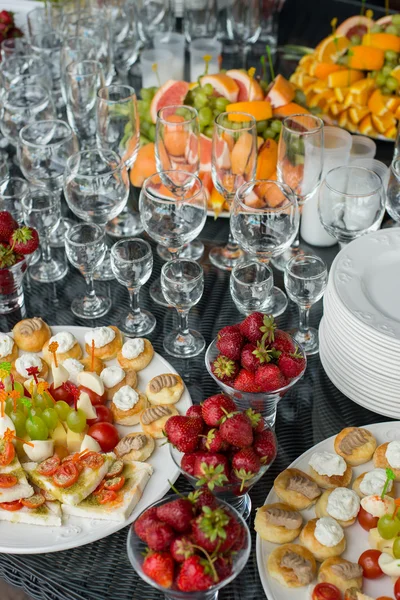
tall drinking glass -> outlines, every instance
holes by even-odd
[[[31,40],[32,51],[43,60],[48,66],[50,70],[52,79],[52,92],[57,109],[61,110],[63,106],[63,101],[61,93],[61,85],[60,60],[60,56],[63,39],[59,33],[50,30],[48,31],[34,36]]]
[[[170,0],[136,0],[134,4],[139,34],[142,41],[146,44],[150,43],[155,33],[169,31],[172,29],[172,15],[170,7]]]
[[[256,42],[261,32],[261,5],[259,0],[232,0],[227,7],[227,29],[230,39],[238,43],[241,52],[242,60],[242,67],[246,69],[247,46]]]
[[[217,19],[218,11],[217,0],[185,0],[183,17],[184,21],[184,30],[186,38],[189,44],[193,40],[199,38],[214,38],[217,30]]]
[[[254,179],[256,174],[257,152],[257,137],[256,122],[254,118],[246,113],[240,112],[224,113],[220,114],[215,120],[212,147],[212,156],[211,169],[214,186],[231,206],[236,192],[241,185]],[[242,257],[242,252],[230,231],[227,246],[213,248],[209,255],[210,260],[216,267],[226,270],[231,270]]]
[[[23,220],[23,207],[22,202],[29,192],[29,187],[27,182],[25,179],[18,177],[10,177],[0,181],[0,210],[10,212],[14,219],[20,224]]]
[[[66,79],[67,67],[73,62],[80,62],[84,60],[96,60],[97,54],[96,43],[89,38],[77,36],[73,36],[64,40],[60,53],[61,90],[65,104],[67,100],[66,93]]]
[[[39,57],[30,53],[29,55],[16,55],[9,57],[7,61],[2,62],[0,68],[0,77],[3,88],[8,89],[13,85],[25,82],[43,87],[51,93],[52,85],[51,73],[47,64]]]
[[[1,41],[1,55],[2,61],[6,61],[12,56],[20,55],[24,55],[28,54],[30,50],[30,46],[27,40],[23,38],[9,38]]]

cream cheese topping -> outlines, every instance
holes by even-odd
[[[344,533],[342,528],[339,523],[330,517],[323,517],[317,520],[314,535],[318,542],[324,546],[329,547],[333,547],[340,543],[344,537]]]
[[[42,361],[40,357],[35,354],[25,354],[16,359],[15,364],[16,369],[20,375],[28,380],[29,376],[26,369],[32,367],[38,367],[40,372],[42,368]]]
[[[100,348],[106,345],[114,340],[116,334],[114,330],[109,327],[100,327],[92,329],[85,334],[85,341],[90,347],[93,339],[95,348]]]
[[[330,516],[341,521],[347,521],[352,519],[357,516],[360,508],[360,500],[356,492],[346,488],[340,487],[333,490],[328,497],[327,507],[327,511]]]
[[[118,366],[111,366],[107,367],[101,372],[100,377],[103,383],[106,388],[111,388],[121,382],[125,377],[125,373],[123,369]]]
[[[118,390],[115,394],[113,398],[113,402],[118,409],[125,411],[132,409],[136,405],[139,400],[139,395],[134,389],[127,385],[125,385]]]
[[[365,496],[374,495],[381,495],[386,481],[386,473],[385,469],[381,468],[376,468],[366,473],[363,478],[360,484],[360,490]],[[393,486],[393,482],[391,479],[386,492],[390,492]]]
[[[136,338],[134,339],[130,339],[126,341],[122,347],[122,356],[128,360],[136,359],[144,350],[144,340],[141,338]]]
[[[400,469],[400,441],[393,441],[388,444],[385,454],[389,464],[392,468],[396,469]]]
[[[393,514],[395,507],[395,503],[393,498],[386,496],[382,499],[380,495],[372,495],[364,497],[361,501],[361,506],[370,514],[375,517],[380,517],[386,514]]]
[[[58,333],[50,338],[49,343],[57,342],[58,346],[57,353],[65,353],[69,351],[76,343],[76,339],[71,333],[66,331],[63,331]]]
[[[342,457],[335,453],[325,452],[319,452],[317,453],[313,453],[309,461],[309,465],[321,476],[325,475],[330,477],[333,476],[342,476],[345,472],[347,468],[347,464]]]
[[[69,374],[69,380],[76,385],[79,385],[78,378],[77,380],[78,374],[84,370],[84,366],[80,362],[79,360],[72,358],[68,358],[62,363],[65,368]]]
[[[14,343],[14,340],[4,333],[0,333],[0,358],[2,358],[9,355],[12,351]]]

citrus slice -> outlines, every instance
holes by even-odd
[[[256,175],[256,179],[269,179],[276,169],[278,152],[278,146],[275,140],[271,139],[267,139],[264,143],[259,150],[258,155],[257,168]]]
[[[135,162],[130,172],[130,179],[133,186],[137,187],[141,187],[145,179],[153,174],[157,171],[155,159],[155,143],[150,143],[140,148]]]
[[[363,118],[369,114],[370,114],[370,109],[366,107],[362,107],[357,106],[349,108],[349,116],[351,120],[354,124],[358,124]]]
[[[296,103],[292,102],[273,110],[273,116],[283,118],[296,114],[307,114],[311,111]]]
[[[374,129],[372,124],[371,115],[368,115],[362,119],[358,126],[359,132],[364,135],[370,135],[370,134],[373,130]]]
[[[382,116],[389,111],[386,107],[387,100],[387,96],[384,96],[378,88],[372,94],[368,101],[368,107],[372,113],[378,116]]]
[[[243,70],[235,69],[226,71],[226,75],[230,77],[235,81],[239,88],[239,93],[236,101],[243,101],[264,100],[264,94],[262,89],[258,82],[252,78]]]
[[[169,80],[159,88],[152,100],[150,108],[150,113],[153,123],[155,123],[157,118],[157,114],[159,110],[167,106],[178,105],[184,104],[185,98],[189,90],[189,84],[184,81]]]
[[[350,40],[352,36],[357,35],[361,37],[374,25],[374,21],[366,16],[361,15],[357,15],[347,19],[337,27],[336,34],[342,36],[346,36]]]
[[[327,37],[316,47],[315,51],[318,62],[332,63],[336,63],[338,59],[342,56],[349,47],[350,46],[350,42],[347,37],[336,34],[335,36],[333,35]]]
[[[384,33],[369,33],[364,35],[362,41],[363,45],[382,49],[384,51],[391,50],[397,53],[400,53],[400,37],[396,35],[392,34]]]
[[[223,73],[214,74],[208,75],[203,76],[200,81],[202,88],[207,84],[211,84],[216,93],[226,98],[231,102],[236,102],[239,94],[239,87],[236,81],[227,75]]]
[[[203,134],[200,134],[200,171],[207,172],[211,171],[212,144],[212,140]]]
[[[294,86],[281,75],[280,74],[275,77],[272,85],[265,99],[269,101],[273,108],[277,108],[287,104],[293,100],[295,96],[295,91]]]
[[[267,101],[251,101],[247,102],[238,102],[230,104],[226,107],[227,112],[237,112],[246,113],[254,117],[256,121],[267,120],[272,117],[272,111],[270,103]],[[230,120],[244,121],[244,119],[242,116],[238,116],[230,115]]]
[[[373,126],[380,132],[378,133],[384,134],[386,130],[390,129],[396,126],[396,121],[392,114],[388,112],[388,113],[382,116],[379,116],[372,114],[372,120]]]
[[[330,63],[315,63],[315,66],[311,75],[314,75],[318,79],[322,80],[326,80],[331,73],[344,69],[345,67],[336,64]]]
[[[400,82],[400,65],[398,65],[392,70],[391,75],[391,76],[395,78]]]
[[[327,80],[327,84],[329,88],[338,88],[349,86],[353,83],[359,80],[364,78],[364,74],[360,71],[347,69],[332,73],[328,76]]]

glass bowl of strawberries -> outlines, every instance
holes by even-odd
[[[128,557],[134,569],[144,581],[173,600],[216,600],[219,590],[233,581],[246,565],[251,551],[251,539],[248,527],[243,519],[233,508],[217,500],[209,491],[200,491],[188,496],[174,495],[168,496],[153,504],[141,513],[131,527],[128,535],[127,544]]]
[[[251,510],[251,500],[248,492],[259,480],[271,466],[277,454],[277,442],[275,434],[259,413],[250,408],[243,412],[239,411],[234,401],[224,394],[217,394],[208,398],[200,405],[191,406],[184,416],[180,415],[170,417],[165,426],[165,435],[170,445],[170,453],[173,461],[184,477],[188,480],[195,490],[207,489],[220,499],[226,502],[247,520]]]
[[[277,328],[272,315],[255,312],[245,318],[241,323],[227,326],[220,330],[206,351],[205,361],[208,372],[224,393],[231,397],[242,411],[249,408],[261,413],[271,427],[275,424],[277,404],[284,394],[295,385],[304,374],[307,364],[306,354],[300,344],[288,333]]]

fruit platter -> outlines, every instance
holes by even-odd
[[[328,123],[337,125],[354,133],[359,133],[374,138],[393,141],[396,137],[398,122],[400,118],[400,14],[388,15],[376,21],[372,19],[372,11],[366,11],[366,15],[357,15],[346,20],[337,26],[334,19],[332,34],[322,40],[315,49],[303,49],[306,53],[300,59],[297,68],[289,79],[302,93],[302,99],[310,109],[318,108],[323,119]]]
[[[257,559],[260,576],[267,597],[276,600],[294,598],[298,600],[366,600],[398,597],[400,590],[400,520],[397,513],[400,502],[398,498],[400,435],[400,422],[370,424],[366,428],[347,427],[336,435],[321,442],[303,454],[275,479],[273,488],[266,498],[265,505],[257,510],[255,525],[257,533]]]
[[[10,334],[0,334],[0,523],[1,529],[0,551],[6,553],[40,553],[74,548],[102,538],[131,523],[144,508],[164,495],[179,475],[179,470],[170,457],[168,446],[163,444],[163,427],[169,416],[183,414],[191,405],[190,396],[180,376],[162,357],[155,353],[147,339],[125,340],[117,328],[113,326],[92,329],[79,327],[49,327],[42,319],[36,317],[18,322]]]

